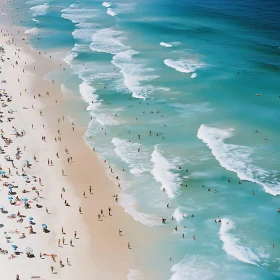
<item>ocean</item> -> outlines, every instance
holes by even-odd
[[[115,0],[108,2],[92,0],[33,0],[17,2],[19,16],[15,21],[27,29],[31,47],[61,56],[69,66],[64,73],[52,73],[62,85],[61,89],[65,95],[81,96],[88,105],[86,114],[81,112],[80,117],[84,122],[92,116],[85,137],[89,145],[95,148],[101,158],[106,159],[119,171],[123,180],[121,198],[122,207],[137,221],[157,232],[158,239],[148,246],[134,250],[140,264],[140,272],[132,271],[129,279],[141,279],[141,271],[150,271],[162,279],[180,280],[237,279],[280,279],[280,213],[276,213],[280,205],[280,45],[280,7],[277,1],[241,0],[189,0],[173,1],[169,0],[139,1]],[[68,102],[69,109],[75,112],[75,103]],[[162,217],[167,219],[166,224],[162,224]]]

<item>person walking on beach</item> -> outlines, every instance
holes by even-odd
[[[109,216],[111,216],[111,207],[109,207],[108,211],[109,209]]]
[[[128,249],[131,249],[131,246],[129,242],[128,243]]]
[[[92,194],[92,186],[90,184],[89,189],[90,194]]]
[[[65,245],[65,238],[63,236],[62,241],[63,245]]]
[[[75,230],[74,234],[74,238],[77,239],[77,232]]]
[[[58,239],[58,247],[60,247],[60,239]]]
[[[50,268],[52,273],[54,273],[54,267],[52,265]]]
[[[64,228],[62,226],[61,230],[62,234],[66,234],[64,232]]]
[[[73,243],[71,238],[70,241],[70,246],[73,247]]]
[[[16,276],[16,280],[20,280],[20,278],[18,274]]]
[[[79,209],[79,213],[82,214],[82,211],[80,206]]]

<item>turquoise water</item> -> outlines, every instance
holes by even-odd
[[[23,24],[34,34],[30,40],[34,47],[51,52],[61,50],[70,67],[61,79],[64,90],[71,90],[88,102],[88,112],[92,117],[86,136],[88,143],[95,147],[100,156],[107,159],[120,170],[124,167],[128,172],[120,175],[124,180],[122,187],[121,203],[134,218],[157,232],[159,237],[150,248],[140,248],[136,250],[142,270],[150,270],[162,279],[280,279],[280,239],[279,224],[280,214],[276,211],[280,204],[280,160],[280,122],[279,73],[280,11],[276,1],[204,1],[169,1],[103,1],[35,0],[20,4],[21,15],[28,13]],[[167,225],[161,225],[161,217],[167,217]],[[214,223],[218,216],[222,219],[222,223]],[[173,231],[177,224],[179,231]]]

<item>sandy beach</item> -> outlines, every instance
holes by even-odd
[[[0,203],[2,208],[0,235],[1,259],[0,274],[6,279],[30,279],[127,279],[128,275],[137,272],[137,264],[133,252],[136,239],[138,247],[146,243],[147,229],[124,212],[115,196],[119,194],[118,184],[121,180],[121,174],[115,174],[117,179],[113,182],[105,175],[110,164],[100,162],[95,153],[87,145],[84,140],[85,128],[79,127],[66,115],[63,105],[64,100],[60,90],[60,84],[42,79],[46,74],[57,67],[65,67],[45,55],[31,51],[26,41],[24,31],[15,27],[1,26],[0,46],[3,47],[0,54],[1,135],[0,143],[1,149],[0,159],[1,175]],[[146,276],[142,279],[150,279]]]

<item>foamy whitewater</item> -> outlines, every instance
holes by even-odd
[[[274,195],[280,195],[280,182],[279,182],[276,174],[273,174],[273,171],[268,171],[254,165],[251,156],[254,151],[250,148],[245,146],[241,146],[232,144],[226,144],[224,141],[227,139],[232,137],[234,130],[232,129],[220,129],[208,127],[204,125],[201,125],[196,136],[208,145],[207,146],[211,149],[212,153],[218,161],[220,165],[230,171],[235,172],[240,179],[250,181],[258,184],[262,186],[267,193]]]
[[[32,48],[52,53],[69,65],[63,72],[50,73],[46,78],[54,75],[59,82],[69,111],[76,110],[75,101],[80,97],[85,103],[83,112],[75,114],[84,125],[90,120],[85,138],[90,147],[94,147],[99,158],[108,160],[116,173],[107,172],[109,177],[117,174],[121,177],[120,204],[137,222],[147,226],[147,234],[143,235],[143,243],[132,252],[139,263],[139,272],[148,271],[158,279],[175,280],[196,279],[236,279],[275,280],[280,278],[279,232],[280,180],[279,165],[280,114],[279,105],[279,18],[278,6],[272,1],[194,1],[161,1],[159,6],[157,2],[119,0],[111,2],[60,0],[31,0],[26,3],[20,2],[17,7],[24,16],[24,25],[29,42]],[[129,271],[128,279],[142,279],[137,271]]]
[[[194,72],[199,68],[203,67],[205,65],[202,63],[197,61],[189,60],[184,59],[180,60],[165,59],[164,62],[165,65],[176,70],[176,71],[184,73],[190,73]]]
[[[229,219],[224,218],[221,222],[221,225],[219,233],[220,238],[223,243],[223,248],[229,256],[233,257],[243,262],[255,265],[260,261],[259,257],[254,253],[252,251],[250,248],[241,245],[239,240],[231,234],[231,230],[235,228],[235,224]]]
[[[44,3],[44,4],[31,7],[30,10],[34,13],[32,14],[35,18],[37,16],[41,16],[46,14],[49,7],[48,3]]]

